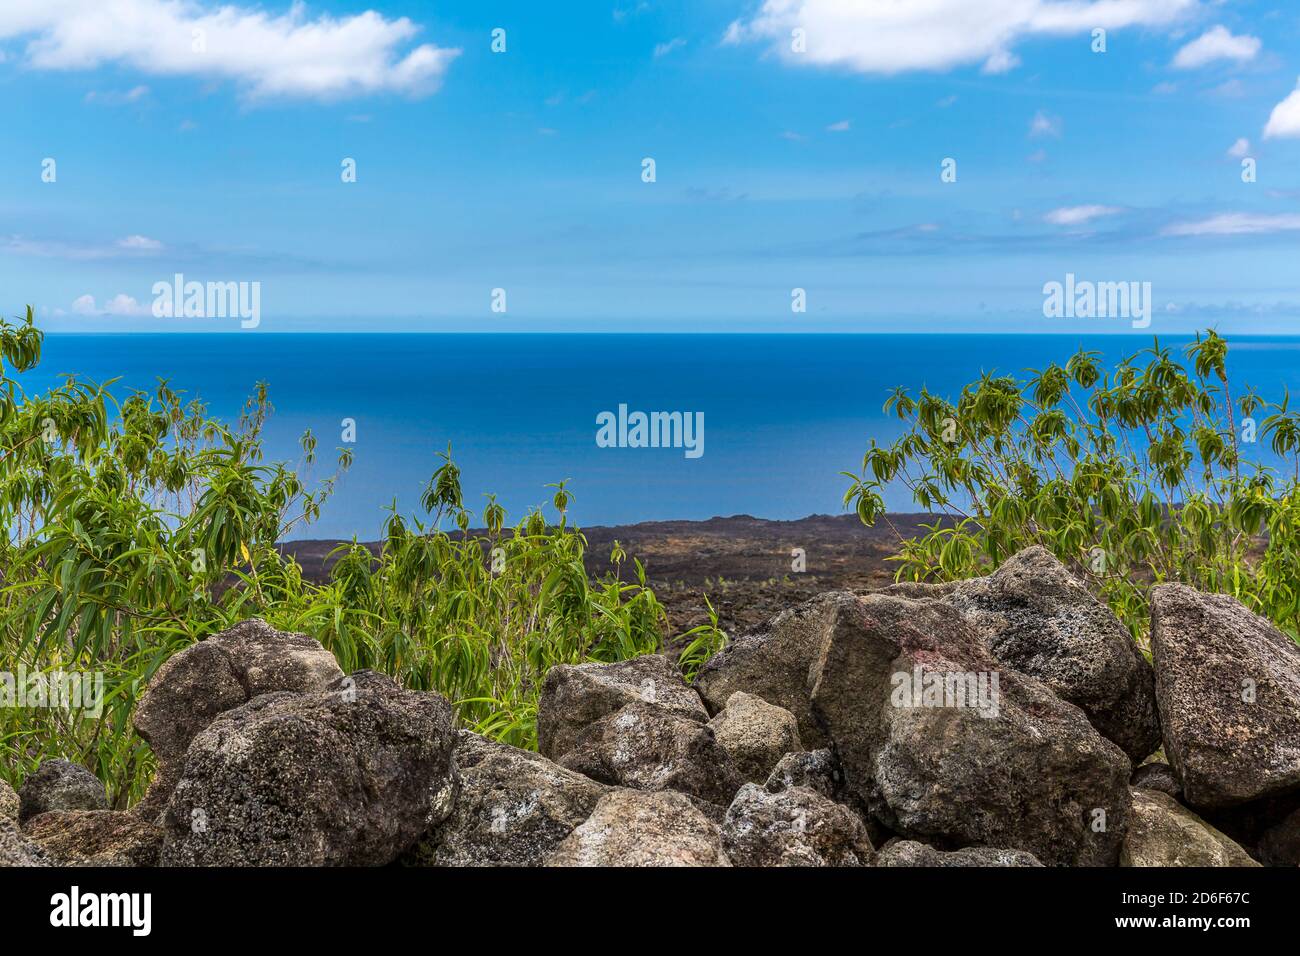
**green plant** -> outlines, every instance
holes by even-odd
[[[127,806],[141,795],[152,774],[152,754],[131,729],[130,716],[141,688],[162,662],[182,647],[251,616],[319,638],[346,671],[369,667],[389,673],[409,687],[443,692],[469,727],[521,746],[535,745],[536,703],[544,673],[554,664],[617,660],[658,650],[666,617],[637,561],[632,583],[618,579],[626,554],[619,547],[611,557],[614,571],[593,582],[584,566],[585,537],[566,522],[572,495],[565,480],[551,487],[558,520],[550,523],[539,509],[507,528],[505,510],[489,495],[483,532],[474,534],[449,446],[421,496],[422,514],[407,519],[393,509],[375,551],[354,541],[336,550],[328,582],[313,585],[277,546],[297,525],[315,520],[352,455],[340,448],[335,474],[309,485],[318,441],[305,433],[299,465],[263,462],[262,428],[273,409],[261,385],[231,428],[162,382],[152,394],[136,391],[115,398],[110,386],[72,379],[42,395],[27,395],[15,377],[38,363],[42,340],[29,311],[21,325],[0,321],[0,520],[8,532],[0,541],[0,673],[95,672],[104,676],[103,710],[0,707],[0,774],[16,783],[45,757],[61,756],[86,764],[106,782],[115,806]]]
[[[923,390],[915,397],[901,387],[892,393],[884,407],[908,426],[903,436],[886,448],[872,442],[843,499],[869,525],[884,516],[883,492],[888,484],[901,482],[920,506],[938,517],[923,536],[899,540],[898,579],[951,580],[982,573],[1024,547],[1042,544],[1067,563],[1107,600],[1139,639],[1148,629],[1148,587],[1173,580],[1233,595],[1295,635],[1300,627],[1300,414],[1289,408],[1289,395],[1270,405],[1248,388],[1234,398],[1227,370],[1228,342],[1211,330],[1186,348],[1186,363],[1158,343],[1104,371],[1097,353],[1080,350],[1064,364],[1031,371],[1026,381],[986,373],[952,401]],[[1280,468],[1243,461],[1237,410],[1244,426],[1260,410],[1268,413],[1257,429]]]

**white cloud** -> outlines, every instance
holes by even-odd
[[[1170,82],[1164,81],[1156,84],[1153,88],[1151,92],[1157,95],[1171,95],[1177,91],[1177,84]]]
[[[1225,26],[1216,25],[1196,39],[1183,46],[1174,57],[1172,66],[1179,69],[1194,69],[1219,60],[1229,60],[1237,62],[1249,61],[1256,56],[1262,44],[1258,38],[1247,35],[1234,36]]]
[[[1241,158],[1246,156],[1250,150],[1250,145],[1249,140],[1243,137],[1237,139],[1227,151],[1228,156],[1236,158]]]
[[[95,298],[89,294],[82,295],[73,301],[70,308],[74,314],[93,316],[145,316],[151,314],[151,309],[142,305],[134,298],[123,293],[119,293],[104,303],[102,308],[97,306]]]
[[[1086,223],[1097,218],[1114,215],[1123,211],[1119,207],[1092,204],[1057,208],[1047,213],[1044,217],[1045,221],[1058,225],[1077,225]]]
[[[669,41],[657,44],[654,49],[654,57],[659,58],[670,54],[676,50],[685,46],[687,41],[682,37],[677,37]]]
[[[851,127],[850,120],[846,119],[831,124],[826,127],[826,130],[832,132],[841,132],[848,131]]]
[[[1288,96],[1275,106],[1270,115],[1263,132],[1264,138],[1287,137],[1293,137],[1300,136],[1300,82],[1297,86]]]
[[[156,251],[162,249],[162,242],[140,235],[131,235],[118,240],[116,244],[120,248],[131,251]]]
[[[332,99],[379,93],[421,95],[434,91],[459,50],[426,43],[405,50],[420,28],[406,17],[387,19],[371,9],[355,16],[309,15],[304,4],[295,2],[285,14],[273,15],[257,7],[228,4],[218,6],[205,0],[7,0],[0,7],[0,40],[26,38],[26,65],[43,70],[86,70],[112,64],[159,76],[181,76],[234,81],[250,98],[289,97]]]
[[[843,67],[862,73],[890,74],[914,70],[943,70],[982,63],[986,72],[1002,72],[1018,63],[1012,49],[1017,42],[1036,36],[1088,35],[1095,28],[1115,29],[1171,23],[1198,5],[1194,0],[991,0],[766,0],[753,17],[729,25],[723,43],[766,42],[787,62]],[[791,31],[798,28],[805,30],[806,51],[792,51]]]
[[[1059,137],[1062,131],[1063,123],[1059,117],[1050,116],[1040,109],[1030,122],[1029,136],[1033,138],[1047,136]]]
[[[1300,214],[1260,214],[1235,212],[1221,214],[1200,220],[1173,224],[1164,228],[1162,234],[1168,236],[1220,236],[1260,234],[1300,230]]]

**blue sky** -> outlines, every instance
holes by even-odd
[[[475,2],[208,3],[204,0],[7,0],[0,12],[0,90],[7,144],[0,156],[0,278],[10,314],[32,302],[48,330],[235,331],[236,319],[153,319],[153,284],[181,272],[188,280],[260,282],[263,332],[305,330],[654,330],[1129,331],[1127,319],[1046,319],[1042,285],[1074,272],[1082,280],[1151,282],[1157,331],[1300,332],[1295,262],[1300,224],[1300,8],[1287,4],[1169,0],[1067,4],[1040,0],[922,0],[904,5],[866,0]],[[806,289],[807,313],[791,312],[793,288]],[[940,181],[943,159],[956,159],[956,182]],[[341,182],[343,159],[356,160],[357,182]],[[506,290],[507,312],[490,310],[495,288]],[[495,28],[505,29],[505,53],[490,49]],[[655,182],[642,182],[644,158],[655,159]],[[1243,182],[1243,159],[1255,162],[1255,182]],[[55,181],[42,181],[45,159],[54,159]],[[1105,29],[1105,52],[1094,52],[1096,28]]]

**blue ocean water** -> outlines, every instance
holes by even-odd
[[[482,493],[495,492],[513,519],[551,496],[544,484],[568,478],[575,497],[570,514],[580,526],[744,514],[783,519],[839,512],[846,481],[839,472],[856,471],[871,437],[884,443],[899,435],[898,423],[882,415],[882,404],[895,384],[951,395],[984,371],[1012,373],[1064,361],[1081,346],[1102,352],[1108,362],[1152,344],[1147,336],[986,335],[266,334],[49,335],[40,368],[22,376],[23,388],[40,390],[72,373],[98,381],[121,377],[121,387],[153,388],[158,378],[209,404],[212,413],[232,421],[259,379],[267,382],[275,412],[267,428],[268,459],[298,461],[297,437],[309,427],[321,442],[317,477],[330,472],[345,417],[356,420],[355,462],[319,521],[296,536],[376,538],[393,499],[404,513],[416,512],[420,491],[449,441],[461,470],[467,506],[481,514]],[[624,404],[631,410],[704,413],[704,455],[689,459],[681,448],[598,448],[596,416]],[[1286,388],[1300,395],[1300,338],[1233,337],[1229,371],[1237,387],[1247,382],[1272,401]],[[892,510],[917,510],[903,492],[886,501]],[[1179,347],[1188,340],[1170,337],[1161,343]]]

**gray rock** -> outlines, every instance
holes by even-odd
[[[1300,789],[1300,647],[1270,623],[1229,596],[1203,593],[1182,585],[1166,583],[1152,589],[1152,646],[1166,755],[1182,783],[1187,804],[1199,810],[1224,807]]]
[[[164,818],[163,865],[380,865],[391,863],[451,811],[455,790],[453,715],[447,700],[436,694],[405,691],[388,677],[364,670],[309,695],[284,692],[263,695],[218,717],[192,741]]]
[[[729,861],[722,847],[719,829],[697,810],[690,800],[680,793],[615,790],[601,798],[591,816],[562,841],[545,863],[549,866],[649,867],[654,866],[730,866]]]
[[[42,867],[51,865],[44,852],[39,846],[27,840],[14,820],[6,817],[0,817],[0,868],[9,867]]]
[[[749,782],[764,783],[773,769],[785,754],[803,751],[796,719],[789,711],[771,704],[761,698],[741,691],[733,694],[722,711],[709,722],[719,743],[731,754],[743,778]]]
[[[582,775],[559,766],[536,753],[493,741],[467,731],[461,731],[455,757],[460,776],[460,790],[450,817],[427,835],[406,862],[415,865],[446,866],[540,866],[551,851],[593,812],[598,800],[610,790]]]
[[[700,722],[708,721],[708,715],[699,696],[667,657],[660,655],[647,655],[611,664],[555,665],[546,674],[537,709],[538,750],[543,756],[557,760],[572,749],[579,734],[588,726],[631,703],[651,704],[671,714]]]
[[[730,754],[719,745],[712,730],[707,725],[645,703],[632,703],[590,725],[578,735],[571,750],[558,761],[559,765],[605,784],[647,791],[672,790],[726,807],[743,782]]]
[[[1300,808],[1297,808],[1266,829],[1258,843],[1259,858],[1267,865],[1295,867],[1300,865]]]
[[[108,805],[104,784],[86,768],[62,759],[43,761],[35,772],[27,776],[18,792],[20,807],[18,817],[21,823],[39,814],[57,810],[106,810]]]
[[[159,764],[152,786],[138,809],[145,814],[161,812],[175,784],[180,763],[192,739],[219,715],[260,695],[276,691],[317,692],[344,675],[332,655],[308,635],[276,631],[260,619],[249,619],[174,654],[153,674],[132,718],[136,731],[151,747]]]
[[[885,846],[875,858],[875,867],[1043,867],[1042,863],[1032,854],[1024,851],[983,847],[968,847],[952,851],[941,851],[916,841],[896,840]]]
[[[882,592],[902,596],[935,598],[959,609],[999,661],[1046,684],[1056,695],[1082,709],[1098,732],[1118,745],[1136,763],[1157,750],[1161,741],[1152,668],[1139,650],[1127,628],[1047,549],[1035,546],[1015,554],[989,576],[939,585],[901,584]]]
[[[41,847],[54,865],[67,866],[148,867],[157,865],[164,832],[156,823],[136,813],[101,810],[71,810],[42,813],[26,822],[25,831],[27,838]]]
[[[870,865],[874,850],[863,823],[851,810],[806,787],[789,787],[777,793],[771,793],[753,783],[746,783],[728,809],[722,827],[723,848],[734,866],[829,866],[833,867]]]
[[[1152,761],[1136,768],[1131,778],[1131,786],[1135,789],[1155,790],[1166,794],[1176,800],[1182,800],[1182,785],[1172,767],[1164,762]]]
[[[785,754],[773,769],[765,784],[765,789],[771,793],[778,793],[791,787],[802,787],[813,790],[832,800],[841,801],[844,785],[844,776],[833,753],[828,747],[816,750]]]
[[[809,748],[825,748],[830,741],[812,713],[811,698],[816,663],[844,606],[856,603],[857,598],[847,590],[822,594],[773,618],[761,631],[740,637],[704,664],[694,683],[712,714],[720,712],[734,693],[741,691],[755,695],[795,714],[802,743]]]
[[[844,604],[819,664],[812,704],[833,740],[850,791],[858,795],[882,823],[895,833],[945,847],[990,846],[1026,850],[1048,865],[1115,865],[1126,824],[1131,764],[1122,751],[1095,730],[1080,709],[1059,699],[1041,682],[998,663],[959,611],[944,603],[873,594],[853,604]],[[919,675],[924,691],[948,682],[949,698],[915,700],[909,685]]]
[[[0,820],[16,820],[18,816],[20,803],[17,794],[6,781],[0,778]]]
[[[1121,855],[1121,865],[1128,867],[1249,867],[1260,866],[1239,845],[1163,792],[1148,790],[1134,790],[1131,816]]]

